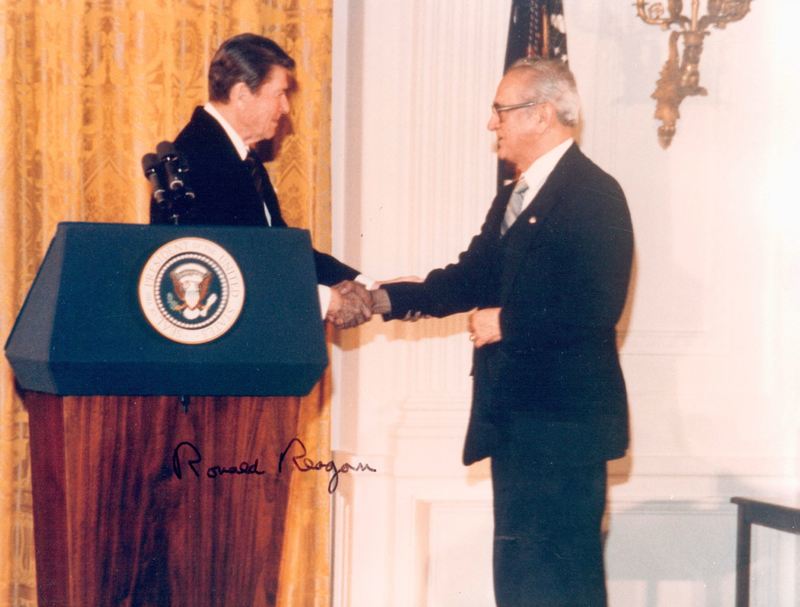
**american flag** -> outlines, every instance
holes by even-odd
[[[567,54],[566,33],[562,0],[513,0],[512,4],[505,64],[507,70],[516,60],[526,57],[559,58],[566,62]]]

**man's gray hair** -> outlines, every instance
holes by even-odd
[[[532,57],[520,59],[509,68],[508,72],[515,70],[525,70],[529,75],[530,92],[533,101],[548,102],[554,106],[559,122],[566,126],[576,127],[579,121],[580,103],[574,76],[565,63],[558,59],[544,59]]]

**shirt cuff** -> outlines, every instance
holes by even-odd
[[[321,316],[324,320],[331,301],[331,288],[324,285],[318,284],[318,290],[320,306]]]

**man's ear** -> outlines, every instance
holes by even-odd
[[[241,101],[245,99],[250,92],[248,86],[243,82],[238,82],[232,86],[229,92],[229,102],[236,103]]]
[[[553,123],[558,121],[556,110],[552,104],[546,102],[536,106],[533,108],[536,113],[538,121],[538,125],[543,131],[550,127]]]

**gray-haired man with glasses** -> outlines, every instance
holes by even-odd
[[[600,528],[606,500],[606,461],[623,456],[628,446],[628,410],[625,386],[618,359],[615,329],[625,303],[632,261],[633,233],[625,197],[618,183],[583,154],[572,139],[579,115],[579,101],[572,73],[560,61],[524,61],[516,63],[500,81],[487,127],[495,133],[498,158],[516,167],[518,180],[504,188],[492,203],[481,230],[455,264],[431,271],[423,282],[386,284],[373,294],[385,318],[399,319],[423,315],[442,316],[472,310],[468,328],[475,347],[473,403],[463,456],[466,465],[491,456],[495,519],[494,546],[495,595],[499,607],[601,607],[607,604]]]

